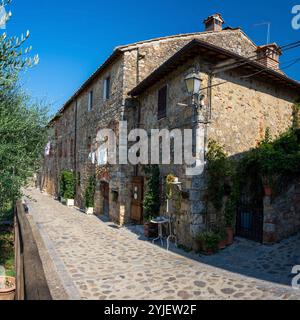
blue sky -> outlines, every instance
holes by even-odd
[[[271,22],[271,42],[276,42],[280,45],[300,40],[300,30],[293,30],[291,26],[292,15],[291,10],[294,5],[300,4],[300,0],[288,1],[254,0],[250,1],[218,0],[153,0],[149,1],[137,0],[116,0],[112,1],[92,0],[81,1],[77,0],[52,1],[30,0],[13,0],[9,8],[14,15],[7,26],[7,33],[17,35],[29,29],[32,34],[29,41],[33,48],[33,54],[38,53],[40,57],[40,64],[25,75],[23,82],[25,88],[32,96],[46,101],[51,104],[51,113],[55,112],[87,78],[110,54],[115,46],[157,37],[176,34],[203,31],[203,20],[209,15],[216,12],[222,13],[227,25],[234,27],[240,26],[256,44],[265,44],[267,39],[267,26],[254,26],[263,22]],[[300,57],[300,47],[285,53],[281,60],[285,62]],[[286,74],[300,81],[300,63],[286,70]]]

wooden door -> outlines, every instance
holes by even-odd
[[[133,177],[132,182],[132,191],[131,210],[131,214],[130,219],[135,222],[139,224],[143,223],[143,197],[144,181],[143,177]]]

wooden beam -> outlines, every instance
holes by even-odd
[[[23,267],[21,275],[17,274],[17,287],[24,291],[24,300],[52,300],[49,288],[47,283],[39,253],[29,222],[26,216],[22,202],[18,200],[16,207],[16,222],[19,235],[19,240],[18,247],[20,250],[19,258],[22,260],[17,262]]]

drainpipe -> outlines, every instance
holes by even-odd
[[[76,98],[75,103],[75,119],[74,136],[74,167],[74,171],[77,176],[77,126],[78,112],[77,114],[78,106],[78,102]]]
[[[75,103],[75,113],[74,117],[75,122],[74,131],[74,148],[73,146],[74,152],[73,156],[74,158],[74,162],[73,160],[74,167],[74,171],[76,179],[75,196],[77,199],[77,188],[78,184],[77,179],[78,179],[77,172],[77,129],[78,111],[78,101],[76,98]]]
[[[140,57],[140,51],[138,47],[137,49],[137,53],[136,68],[136,85],[138,85],[140,81],[139,79],[140,77],[139,63]]]
[[[139,61],[141,57],[139,47],[137,48],[136,63],[136,85],[138,85],[140,81],[140,72]],[[138,129],[140,128],[141,114],[141,108],[140,101],[137,99],[135,99],[134,104],[135,102],[135,106],[137,109],[137,123],[135,124],[136,128],[134,129]],[[137,164],[134,168],[134,176],[138,176],[138,170],[139,166]]]

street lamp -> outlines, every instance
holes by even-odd
[[[195,95],[199,94],[201,88],[201,84],[202,80],[196,73],[191,73],[185,78],[185,82],[187,89],[188,93],[191,95]]]
[[[192,100],[190,105],[193,111],[192,121],[193,135],[193,140],[192,144],[193,148],[193,153],[195,154],[196,162],[194,167],[187,169],[187,175],[200,176],[198,175],[202,174],[205,162],[204,158],[205,142],[205,105],[205,97],[202,93],[200,95],[202,80],[199,75],[195,71],[184,78],[188,94],[191,96]]]

